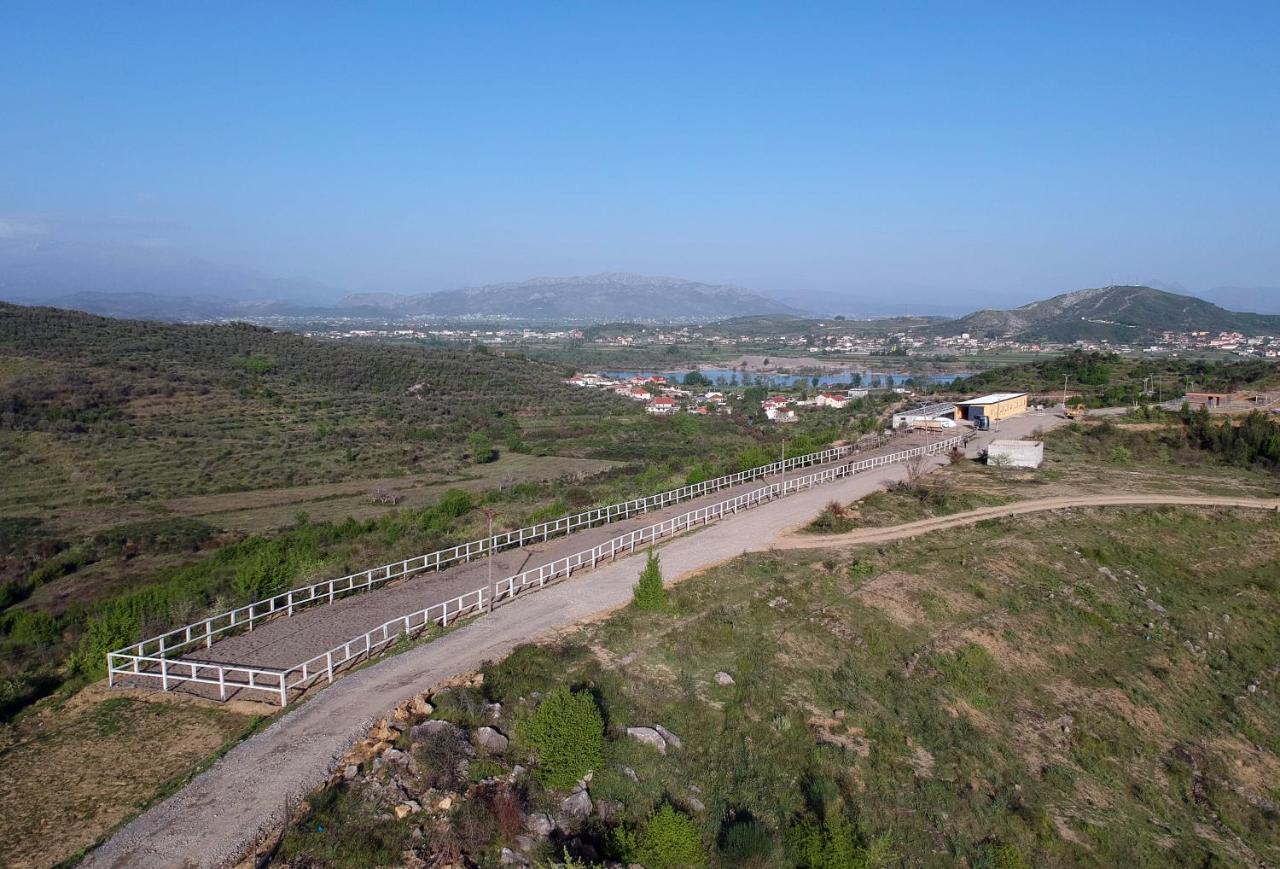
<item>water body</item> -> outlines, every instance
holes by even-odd
[[[861,379],[860,386],[867,387],[877,384],[882,387],[899,386],[911,379],[945,385],[967,374],[963,373],[933,374],[929,375],[894,372],[876,372],[870,369],[852,368],[842,372],[826,373],[819,375],[791,375],[763,373],[723,367],[699,367],[701,368],[616,370],[599,372],[607,377],[624,380],[637,376],[661,375],[671,380],[680,380],[691,371],[696,370],[716,384],[750,386],[758,382],[766,386],[787,387],[798,385],[811,385],[815,376],[819,385],[850,384],[857,374]]]

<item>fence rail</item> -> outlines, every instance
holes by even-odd
[[[321,654],[283,670],[166,657],[163,649],[159,656],[125,650],[108,653],[109,683],[126,678],[151,679],[165,692],[185,682],[218,686],[220,699],[226,699],[228,689],[263,691],[284,706],[288,704],[290,691],[303,690],[322,677],[332,683],[335,673],[360,660],[368,660],[403,637],[414,638],[434,625],[444,628],[460,617],[484,611],[501,602],[509,602],[526,589],[540,589],[549,582],[570,576],[575,570],[594,567],[601,561],[610,561],[645,544],[669,537],[759,504],[867,470],[963,446],[964,437],[955,436],[923,446],[845,464],[775,483],[619,536],[594,547],[497,581],[492,589],[487,586],[390,620]],[[207,635],[196,633],[197,642]]]
[[[293,615],[302,609],[371,590],[383,584],[429,570],[437,570],[497,552],[646,513],[786,470],[830,462],[850,453],[851,447],[835,447],[652,495],[594,509],[399,561],[297,588],[204,619],[116,650],[113,654],[163,657],[203,646],[208,649],[217,637],[250,629],[262,620]]]

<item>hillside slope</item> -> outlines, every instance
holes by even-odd
[[[542,277],[520,282],[498,284],[404,297],[376,294],[347,297],[338,307],[374,307],[404,315],[499,317],[529,320],[564,320],[606,322],[622,320],[655,321],[699,320],[752,314],[797,313],[794,308],[743,288],[727,285],[713,285],[678,278],[652,277],[628,273],[606,273],[576,277]]]
[[[1008,310],[980,310],[961,318],[938,325],[930,330],[938,334],[957,334],[963,332],[1012,336],[1053,341],[1106,340],[1121,342],[1141,341],[1165,331],[1238,331],[1248,334],[1272,334],[1280,332],[1280,316],[1234,312],[1200,299],[1143,286],[1109,286],[1070,292]]]

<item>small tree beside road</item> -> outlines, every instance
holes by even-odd
[[[650,548],[647,554],[646,563],[633,590],[634,601],[636,608],[644,610],[659,610],[665,608],[667,597],[661,572],[659,558],[654,550]]]

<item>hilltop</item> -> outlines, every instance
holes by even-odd
[[[645,276],[631,273],[604,273],[587,276],[547,277],[418,295],[369,294],[345,298],[337,308],[374,308],[398,315],[453,317],[497,317],[528,320],[581,321],[682,321],[768,313],[796,313],[795,309],[755,292],[731,285],[715,285],[679,278]]]
[[[1110,286],[1070,292],[1008,310],[981,310],[930,328],[936,334],[987,334],[1054,341],[1105,340],[1116,342],[1141,341],[1165,331],[1237,331],[1247,334],[1274,334],[1280,331],[1280,316],[1234,312],[1193,296],[1182,295],[1144,286]]]

